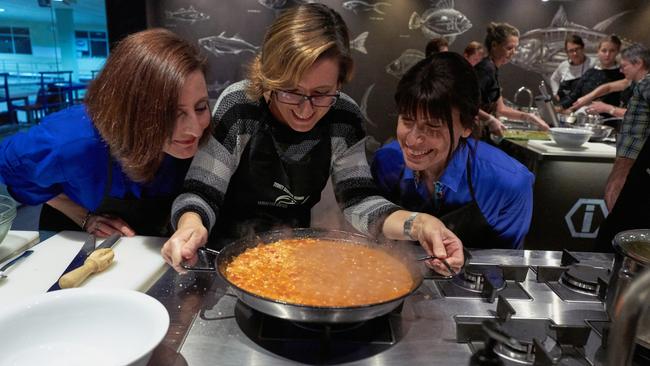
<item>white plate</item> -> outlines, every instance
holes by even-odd
[[[113,289],[109,290],[76,288],[51,292],[28,298],[0,310],[0,366],[35,365],[146,365],[154,348],[163,340],[169,326],[169,315],[163,305],[155,299],[138,291]]]

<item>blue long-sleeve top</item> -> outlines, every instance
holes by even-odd
[[[90,119],[83,104],[46,116],[40,124],[3,140],[0,144],[0,182],[6,185],[13,198],[22,203],[33,205],[45,202],[61,193],[65,193],[69,198],[92,212],[98,208],[104,195],[107,178],[109,158],[109,149]],[[109,196],[116,198],[152,198],[179,193],[191,159],[177,159],[166,154],[164,159],[153,180],[145,184],[134,182],[123,172],[119,163],[114,160],[112,164],[112,180]]]
[[[510,242],[513,249],[523,249],[523,240],[529,229],[532,215],[534,175],[524,166],[502,151],[483,142],[470,138],[465,145],[459,145],[439,180],[440,194],[431,195],[423,182],[417,183],[414,172],[405,165],[403,155],[397,140],[384,146],[377,151],[373,160],[372,172],[378,186],[386,198],[407,209],[421,211],[436,215],[436,207],[445,207],[446,211],[461,207],[472,201],[467,178],[467,159],[470,159],[472,184],[479,209],[491,227],[503,241]],[[441,201],[435,202],[437,195]]]

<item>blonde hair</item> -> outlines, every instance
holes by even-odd
[[[342,84],[347,82],[352,78],[353,62],[350,54],[349,37],[347,26],[337,12],[322,4],[310,3],[291,8],[280,15],[268,29],[260,51],[249,67],[248,74],[249,84],[247,92],[250,99],[257,100],[267,91],[271,90],[295,87],[300,81],[307,69],[320,59],[332,57],[339,59],[339,74],[338,81]]]
[[[492,44],[494,43],[498,45],[504,44],[510,36],[519,37],[520,35],[519,30],[515,27],[507,23],[499,23],[491,22],[487,28],[487,32],[486,37],[484,43],[486,48],[488,52],[492,52]]]

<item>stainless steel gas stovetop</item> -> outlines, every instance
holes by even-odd
[[[506,365],[604,365],[606,358],[606,347],[602,346],[609,329],[608,317],[602,301],[613,259],[612,255],[598,253],[498,250],[475,250],[461,277],[447,280],[431,272],[417,291],[406,299],[404,305],[387,315],[360,324],[328,325],[295,323],[262,314],[241,303],[216,276],[200,299],[186,277],[180,287],[174,283],[159,283],[149,293],[163,301],[174,318],[188,309],[177,303],[163,300],[172,292],[177,296],[193,293],[193,302],[201,301],[198,313],[194,313],[186,334],[177,341],[178,353],[184,364],[193,366],[212,365],[279,365],[300,364],[403,365],[468,365],[480,358],[498,358]]]

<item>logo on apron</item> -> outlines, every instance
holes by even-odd
[[[287,194],[278,195],[273,202],[267,201],[257,201],[258,205],[265,206],[271,206],[285,208],[289,206],[296,205],[300,205],[304,204],[308,200],[310,196],[297,196],[293,194],[283,185],[274,181],[273,187],[278,189]]]

